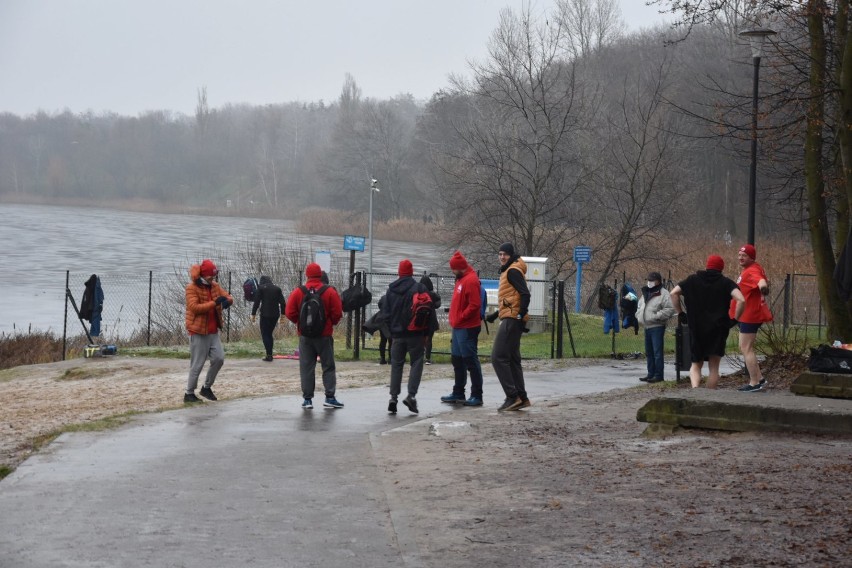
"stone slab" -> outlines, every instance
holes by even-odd
[[[806,371],[796,378],[789,389],[795,394],[822,397],[835,398],[852,399],[852,375],[847,374],[825,373]]]
[[[648,402],[637,413],[637,421],[686,427],[736,431],[781,431],[826,433],[847,435],[852,433],[852,400],[795,396],[788,392],[767,392],[745,393],[729,390],[692,389],[663,395]]]

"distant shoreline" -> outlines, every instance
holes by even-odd
[[[64,207],[90,207],[140,213],[172,214],[269,219],[276,219],[296,222],[295,219],[285,217],[283,211],[275,211],[268,207],[247,209],[199,207],[192,207],[181,204],[165,204],[151,200],[134,198],[130,199],[105,199],[96,201],[80,198],[40,197],[23,194],[7,194],[0,194],[0,204],[31,205],[57,206]]]

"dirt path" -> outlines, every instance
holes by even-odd
[[[650,397],[647,390],[632,389],[591,396],[576,397],[521,413],[464,413],[465,420],[474,415],[471,427],[435,436],[424,429],[395,431],[383,437],[377,451],[399,497],[417,512],[413,521],[419,548],[427,553],[427,565],[451,567],[478,566],[508,567],[525,566],[847,566],[852,555],[852,504],[849,499],[849,481],[852,476],[852,440],[825,436],[685,431],[666,439],[650,440],[640,435],[645,426],[635,420],[636,411]]]

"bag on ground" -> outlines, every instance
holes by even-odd
[[[432,299],[428,292],[416,292],[412,295],[411,312],[411,317],[407,329],[410,331],[425,331],[428,329],[432,314],[434,310]]]
[[[303,285],[300,288],[303,294],[302,301],[300,305],[298,330],[303,337],[321,337],[326,325],[326,318],[324,305],[321,298],[322,294],[330,287],[324,284],[321,288],[310,289]]]
[[[852,350],[832,347],[828,345],[823,344],[815,348],[811,348],[811,353],[808,363],[808,369],[813,372],[828,373],[852,374]]]

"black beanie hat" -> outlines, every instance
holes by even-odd
[[[514,248],[512,244],[508,242],[501,244],[498,250],[498,252],[505,252],[511,257],[515,256],[515,253]]]

